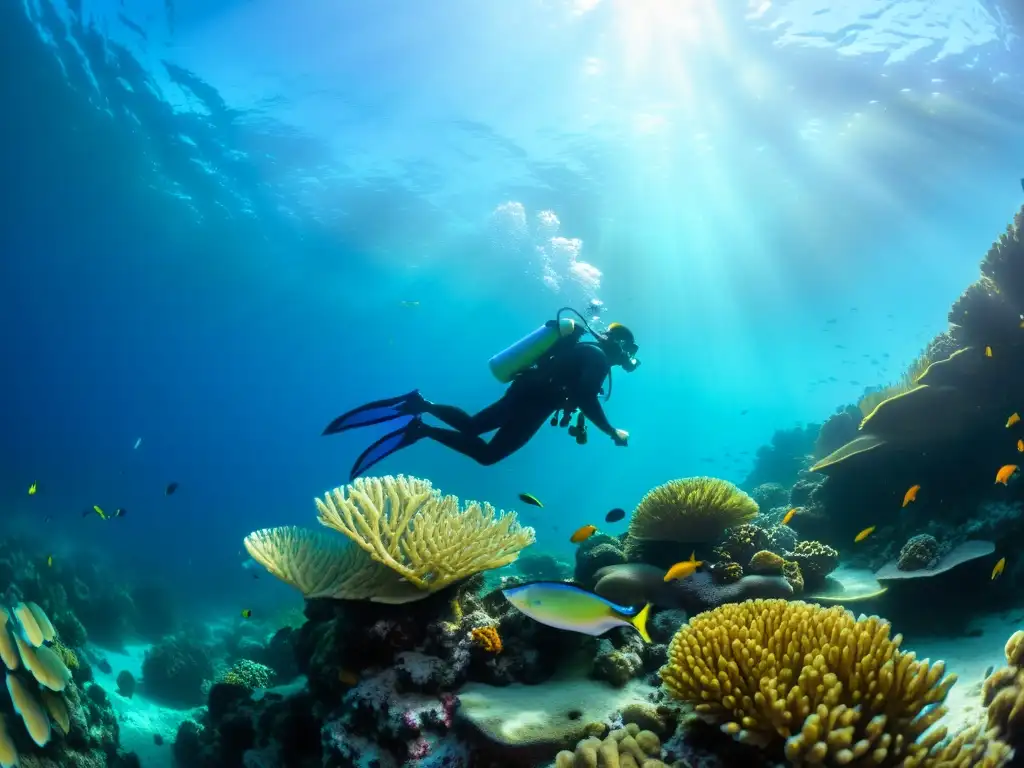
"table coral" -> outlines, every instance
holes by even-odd
[[[960,733],[949,744],[944,742],[947,730],[939,722],[946,711],[943,701],[957,677],[944,675],[944,664],[917,660],[914,655],[900,650],[902,636],[889,637],[890,624],[876,617],[857,617],[838,607],[826,608],[797,601],[759,600],[722,607],[696,617],[681,628],[669,646],[669,662],[660,673],[670,695],[695,705],[696,711],[744,743],[781,747],[792,764],[896,766],[903,768],[937,768],[956,765],[1000,766],[1002,746],[973,732]]]

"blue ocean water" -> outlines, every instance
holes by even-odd
[[[314,524],[313,497],[346,481],[351,462],[383,429],[321,438],[322,426],[353,405],[419,387],[429,398],[475,410],[501,396],[486,360],[566,307],[603,302],[602,320],[623,322],[636,333],[642,368],[616,375],[607,414],[632,437],[623,449],[594,432],[586,447],[548,426],[521,452],[487,468],[424,441],[386,461],[378,470],[427,477],[444,491],[518,510],[543,549],[571,558],[569,532],[617,507],[631,508],[646,490],[671,478],[707,473],[741,483],[774,431],[825,419],[834,409],[895,378],[944,325],[947,307],[976,276],[978,260],[1021,202],[1024,109],[1019,7],[991,2],[864,1],[849,10],[823,0],[735,3],[691,0],[533,0],[516,3],[303,0],[7,1],[0,7],[0,173],[5,189],[0,235],[4,374],[0,500],[6,525],[50,540],[55,555],[82,547],[125,572],[167,583],[199,614],[265,605],[291,592],[242,571],[241,537],[265,525]],[[129,510],[115,526],[81,514],[93,505]],[[522,507],[522,490],[543,499],[544,509]]]

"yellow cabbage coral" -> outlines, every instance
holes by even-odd
[[[734,485],[724,480],[708,477],[692,477],[671,481],[653,489],[644,496],[632,515],[629,530],[630,537],[641,540],[672,541],[691,543],[714,541],[727,529],[748,522],[758,515],[758,505],[751,497]]]
[[[488,504],[469,503],[461,510],[456,496],[442,496],[427,480],[399,477],[361,478],[316,500],[320,523],[344,535],[347,539],[291,526],[253,532],[244,541],[249,554],[275,576],[299,589],[306,598],[363,599],[387,603],[403,603],[418,600],[451,584],[485,570],[501,567],[514,561],[522,549],[534,542],[534,529],[520,526],[514,513],[498,513]]]
[[[858,619],[840,607],[825,608],[798,601],[758,600],[725,605],[695,617],[678,631],[669,647],[669,661],[660,673],[667,690],[676,698],[695,704],[696,711],[742,741],[781,746],[792,764],[883,766],[906,768],[955,768],[959,766],[999,766],[1008,754],[1004,744],[980,737],[977,731],[963,733],[947,744],[945,727],[932,728],[946,712],[943,702],[956,677],[944,675],[944,663],[916,660],[914,654],[900,651],[901,636],[889,637],[890,624],[876,617]]]

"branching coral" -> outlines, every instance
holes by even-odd
[[[400,477],[360,478],[346,488],[337,488],[316,501],[321,523],[346,535],[376,561],[388,566],[406,580],[424,591],[433,592],[482,571],[503,567],[515,561],[520,551],[535,541],[533,528],[520,526],[515,513],[499,513],[489,504],[469,503],[460,511],[457,497],[440,495],[427,480]]]
[[[876,617],[856,618],[842,607],[825,608],[798,601],[760,600],[723,606],[695,617],[680,629],[669,646],[669,661],[661,671],[662,680],[673,697],[696,705],[696,711],[742,742],[781,746],[793,764],[887,766],[906,768],[944,768],[963,765],[999,767],[1006,754],[1002,744],[981,738],[976,731],[962,733],[948,745],[943,743],[948,729],[937,724],[946,711],[943,701],[957,677],[944,675],[944,664],[916,660],[914,654],[900,651],[901,635],[889,638],[890,624]]]
[[[1024,631],[1018,631],[1011,636],[1005,646],[1005,657],[1008,666],[994,671],[984,682],[982,692],[982,700],[987,710],[987,727],[994,731],[1000,739],[1017,748],[1024,746],[1024,668]]]
[[[750,522],[758,513],[757,503],[747,494],[731,483],[712,477],[691,477],[672,481],[655,488],[646,494],[632,515],[629,530],[630,537],[641,540],[692,542],[714,541],[728,528]]]
[[[275,576],[299,589],[306,598],[365,599],[389,604],[416,601],[479,572],[508,565],[536,538],[532,528],[519,525],[515,513],[497,513],[491,505],[471,502],[461,509],[455,496],[441,496],[427,480],[399,477],[361,478],[345,488],[337,488],[316,501],[320,523],[345,535],[349,541],[300,528],[290,527],[260,530],[245,538],[246,551]]]
[[[486,626],[472,629],[470,633],[473,644],[488,653],[495,654],[500,654],[503,649],[501,638],[497,626]]]

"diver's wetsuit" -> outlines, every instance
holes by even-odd
[[[603,383],[610,370],[609,358],[600,347],[591,343],[578,343],[579,335],[574,334],[556,342],[549,355],[536,365],[519,374],[499,400],[473,415],[453,406],[424,403],[423,412],[432,415],[454,429],[445,429],[422,424],[417,426],[416,438],[429,438],[465,455],[486,466],[495,464],[523,447],[557,410],[578,408],[591,423],[603,432],[611,436],[615,433],[598,400]],[[489,442],[479,436],[497,429]]]

